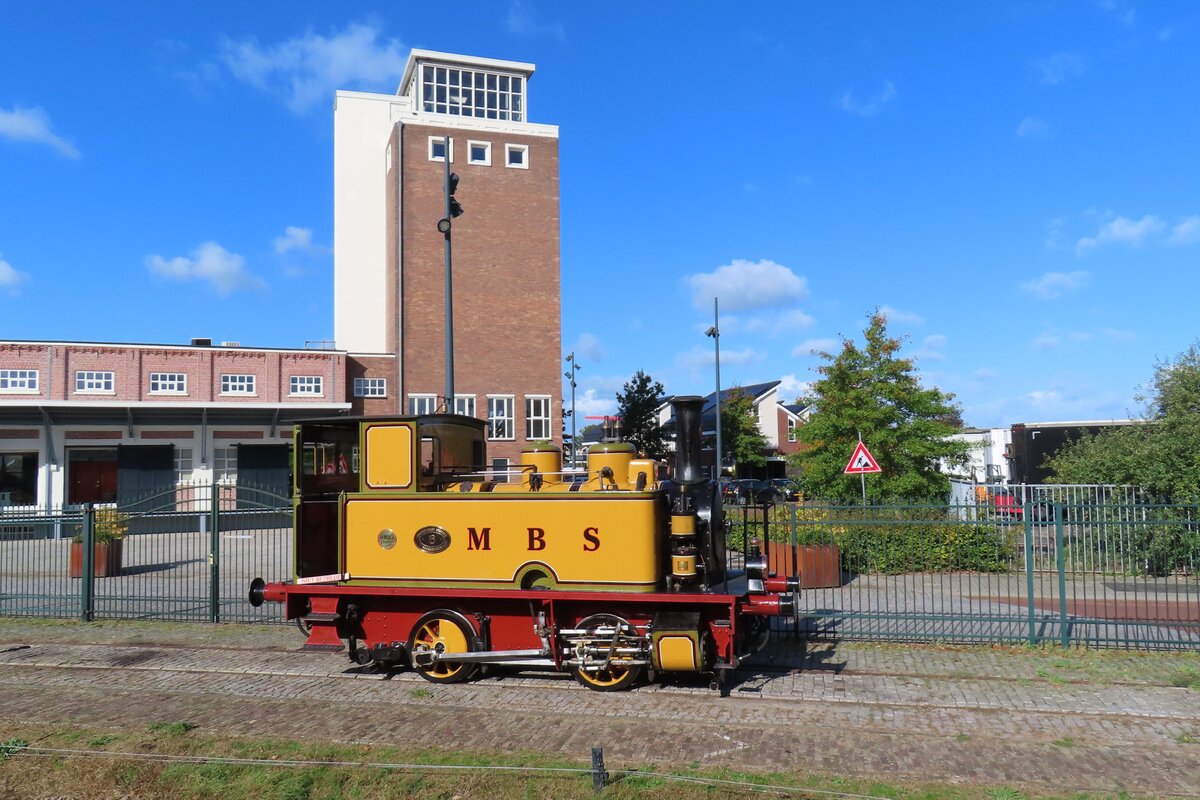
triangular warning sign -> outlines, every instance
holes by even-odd
[[[859,441],[848,463],[844,470],[844,474],[855,474],[878,473],[882,472],[880,467],[863,442]]]

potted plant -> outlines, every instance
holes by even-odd
[[[128,529],[128,515],[112,508],[100,508],[94,512],[94,551],[93,555],[94,573],[96,577],[107,577],[119,575],[121,570],[124,538]],[[69,561],[70,577],[82,577],[83,569],[83,536],[81,532],[72,539]]]

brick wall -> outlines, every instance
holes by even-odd
[[[551,437],[561,445],[561,371],[558,144],[557,139],[411,125],[402,128],[402,235],[403,393],[444,394],[444,280],[443,237],[435,228],[444,211],[443,163],[428,161],[428,136],[450,135],[454,140],[452,168],[461,178],[456,196],[466,210],[453,224],[455,384],[456,394],[474,394],[479,417],[486,417],[487,394],[514,395],[516,441],[489,443],[489,456],[516,459],[525,440],[524,412],[526,395],[551,396]],[[492,142],[491,166],[468,165],[468,140]],[[505,167],[505,144],[527,144],[529,170]]]

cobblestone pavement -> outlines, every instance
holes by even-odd
[[[224,638],[219,646],[123,641],[109,629],[75,628],[70,637],[0,629],[0,739],[26,721],[109,727],[189,720],[210,733],[462,748],[482,752],[544,751],[586,760],[592,746],[603,746],[610,764],[674,763],[807,771],[898,780],[941,781],[1200,797],[1200,690],[1134,681],[1060,682],[1027,678],[1025,662],[988,649],[794,647],[778,649],[772,669],[743,670],[725,699],[702,683],[683,681],[615,695],[588,691],[562,675],[497,673],[467,684],[433,685],[408,672],[384,675],[353,669],[343,654],[294,653],[299,634],[277,630]],[[1180,655],[1171,663],[1189,671],[1200,661]]]

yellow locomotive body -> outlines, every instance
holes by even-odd
[[[590,449],[586,473],[563,472],[559,449],[547,443],[532,443],[523,450],[521,463],[505,470],[487,469],[484,422],[456,415],[312,420],[295,426],[295,578],[289,583],[252,583],[250,602],[277,601],[309,632],[308,647],[348,650],[358,663],[413,667],[431,681],[462,680],[484,663],[571,669],[584,684],[601,691],[627,687],[646,669],[722,674],[765,638],[766,616],[791,613],[795,580],[767,577],[759,553],[743,553],[737,574],[728,574],[719,491],[698,469],[700,398],[677,398],[677,450],[674,476],[660,481],[661,466],[624,443],[603,443]]]

